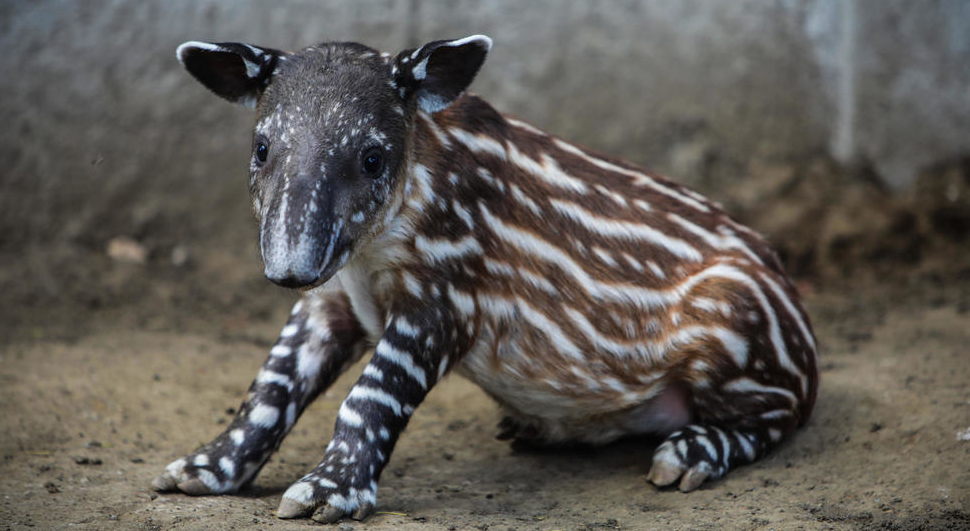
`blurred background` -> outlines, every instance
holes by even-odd
[[[460,378],[447,379],[419,409],[381,482],[381,514],[364,524],[369,529],[837,529],[948,530],[970,527],[970,451],[970,326],[970,0],[528,0],[0,0],[0,400],[0,529],[304,529],[305,523],[278,521],[273,514],[283,489],[316,463],[352,378],[344,377],[313,406],[251,489],[234,498],[190,498],[147,491],[151,480],[167,462],[208,440],[228,422],[297,296],[264,280],[247,188],[253,112],[213,96],[183,71],[174,49],[185,40],[240,41],[293,50],[323,41],[352,39],[392,53],[433,40],[486,33],[495,45],[472,89],[497,107],[563,138],[629,160],[697,188],[774,242],[804,299],[820,344],[822,386],[816,411],[798,436],[767,458],[689,496],[651,489],[644,484],[652,447],[631,443],[593,454],[512,452],[491,430],[500,417],[491,399]]]
[[[215,98],[182,70],[173,52],[184,40],[243,41],[291,50],[326,40],[354,40],[391,52],[432,40],[485,32],[496,44],[473,89],[497,107],[564,138],[627,159],[681,181],[721,202],[737,217],[767,235],[778,246],[790,271],[810,290],[861,277],[942,282],[970,276],[970,2],[963,0],[911,2],[904,0],[651,1],[571,2],[556,0],[393,1],[85,0],[6,0],[0,4],[0,143],[6,155],[0,170],[0,333],[71,334],[91,316],[115,317],[151,327],[186,326],[209,312],[259,319],[292,296],[262,280],[246,186],[252,112]]]

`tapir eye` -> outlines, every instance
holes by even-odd
[[[361,167],[364,174],[371,177],[375,177],[380,174],[384,167],[384,161],[381,150],[378,148],[370,148],[364,155],[362,159]]]
[[[266,162],[268,154],[268,147],[265,142],[259,141],[255,148],[255,156],[258,162],[261,164]]]

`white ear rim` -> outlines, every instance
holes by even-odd
[[[198,49],[210,51],[226,51],[226,49],[222,47],[212,43],[197,41],[187,41],[178,46],[176,50],[176,56],[180,63],[185,64],[184,57],[191,49]]]
[[[493,42],[491,38],[482,34],[477,34],[446,42],[436,45],[436,48],[451,47],[458,47],[470,44],[476,45],[483,49],[485,54],[490,52]],[[418,99],[418,107],[431,114],[438,112],[450,106],[451,102],[444,100],[438,96],[429,94],[419,94]],[[416,81],[422,81],[426,76],[427,63],[430,58],[430,54],[412,68],[412,75]],[[411,54],[412,61],[420,54],[423,48],[420,48]]]
[[[198,41],[186,41],[178,46],[176,50],[176,57],[183,66],[187,68],[185,60],[187,54],[194,50],[203,50],[213,52],[224,52],[231,53],[232,50],[214,43]],[[255,96],[249,95],[234,100],[230,100],[247,108],[252,109],[256,108],[259,99]],[[241,56],[239,57],[243,62],[249,77],[254,78],[260,73],[260,65],[256,64]],[[242,44],[249,49],[258,57],[262,56],[263,52],[247,44]]]
[[[456,47],[471,43],[479,43],[484,48],[486,52],[490,51],[494,41],[488,36],[481,34],[477,34],[451,41],[442,45],[443,46],[449,46]]]

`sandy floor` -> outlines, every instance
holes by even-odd
[[[619,529],[970,529],[970,420],[970,290],[966,283],[939,287],[939,297],[918,288],[892,295],[874,286],[863,295],[826,292],[808,298],[823,351],[821,391],[814,417],[796,437],[769,457],[689,494],[658,490],[645,482],[653,441],[628,441],[596,451],[522,453],[493,438],[499,413],[493,403],[469,383],[454,376],[434,390],[412,420],[380,482],[377,513],[364,522],[344,521],[338,529],[490,529],[494,530]],[[322,457],[339,403],[355,376],[351,373],[311,407],[251,488],[235,496],[205,497],[152,493],[148,485],[165,464],[217,434],[229,419],[284,320],[287,305],[282,294],[269,310],[175,319],[184,325],[166,328],[167,316],[135,320],[107,313],[69,334],[48,334],[40,328],[0,344],[0,529],[303,529],[307,521],[280,521],[272,515],[283,490]],[[151,307],[133,313],[150,316]]]

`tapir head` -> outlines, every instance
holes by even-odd
[[[406,178],[414,161],[412,127],[417,112],[435,113],[444,109],[468,87],[483,62],[492,42],[487,36],[474,36],[463,39],[433,42],[393,57],[355,43],[328,43],[291,53],[247,44],[187,42],[178,47],[177,58],[194,77],[219,96],[257,110],[250,165],[250,189],[256,216],[260,224],[260,246],[267,279],[285,287],[311,287],[322,284],[344,265],[359,248],[380,233],[401,203]]]

